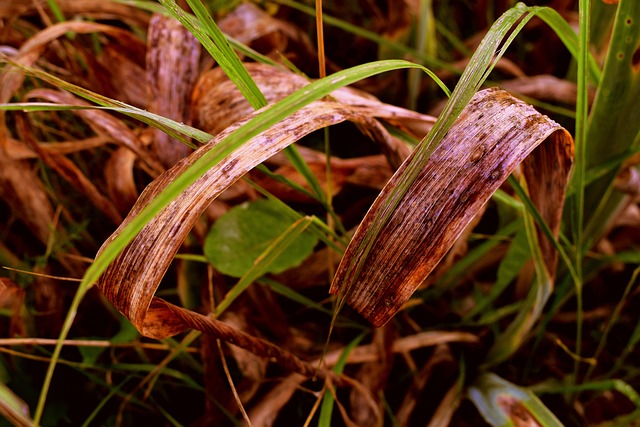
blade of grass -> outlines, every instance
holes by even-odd
[[[527,235],[521,223],[519,225],[519,230],[513,238],[508,250],[502,259],[498,267],[496,280],[488,294],[477,300],[475,306],[464,316],[463,321],[470,319],[485,310],[507,287],[517,276],[527,260],[530,259]]]
[[[416,45],[416,49],[431,58],[436,58],[436,22],[434,17],[432,0],[421,0],[419,3],[419,14],[417,18]],[[416,110],[422,76],[417,70],[409,70],[408,81],[408,108],[411,110]]]
[[[142,122],[161,130],[176,139],[186,144],[189,142],[182,134],[201,142],[206,142],[212,137],[207,133],[199,130],[135,107],[120,101],[115,100],[70,83],[63,80],[39,69],[18,64],[13,61],[4,54],[0,54],[0,62],[6,62],[16,67],[27,75],[38,78],[59,88],[70,92],[85,99],[104,107],[121,109],[116,111],[118,111]]]
[[[574,282],[574,284],[580,281],[579,277],[574,267],[573,262],[563,247],[553,235],[550,229],[533,203],[526,192],[526,191],[515,178],[509,176],[508,181],[516,194],[524,204],[526,211],[531,215],[536,224],[553,245],[558,252],[560,257],[564,262]]]
[[[523,211],[524,226],[531,255],[533,259],[535,274],[535,281],[516,318],[500,336],[496,338],[495,343],[486,358],[486,365],[495,365],[505,360],[518,349],[535,323],[539,318],[546,303],[553,290],[553,280],[546,266],[538,240],[533,217],[529,212]]]
[[[24,103],[18,103],[0,104],[0,111],[21,111],[26,112],[49,111],[97,110],[101,110],[117,112],[142,121],[142,117],[149,122],[153,122],[157,128],[164,127],[170,128],[183,134],[195,139],[200,142],[205,142],[211,139],[212,135],[189,126],[150,112],[132,107],[128,108],[103,106],[84,106],[38,102],[28,102]],[[180,135],[180,141],[194,149],[198,148],[188,139],[186,139]]]
[[[333,393],[329,391],[325,388],[323,399],[320,410],[318,425],[320,427],[329,427],[332,425],[331,420],[335,398]],[[343,350],[336,364],[334,365],[333,370],[336,374],[341,374],[343,371],[349,355],[357,346],[364,337],[365,333],[363,333],[350,342]]]
[[[412,49],[400,43],[389,40],[378,34],[329,15],[323,13],[323,22],[327,24],[372,41],[380,45],[389,47],[398,51],[398,56],[402,57],[406,55],[419,61],[429,67],[440,68],[445,69],[460,75],[460,70],[452,66],[448,63],[429,56],[415,49]],[[315,16],[315,9],[292,0],[275,0],[276,3],[287,6],[302,12],[310,16]]]
[[[577,308],[575,355],[581,356],[582,348],[583,302],[582,296],[583,278],[583,240],[585,197],[585,183],[587,132],[588,106],[588,74],[587,70],[589,54],[590,13],[591,9],[589,0],[579,0],[579,36],[577,90],[575,146],[575,155],[574,174],[572,178],[572,186],[574,190],[573,201],[573,233],[575,248],[574,256],[577,279],[575,285]],[[577,358],[574,364],[573,379],[577,380],[580,364]]]
[[[160,0],[160,3],[168,9],[174,17],[184,25],[202,44],[217,62],[227,75],[235,84],[255,110],[264,106],[268,103],[264,96],[253,80],[244,66],[227,41],[225,37],[200,0],[186,0],[194,12],[198,20],[180,8],[175,0]]]
[[[332,310],[326,308],[311,299],[306,297],[287,286],[275,280],[268,277],[263,277],[258,280],[258,282],[267,286],[275,292],[291,300],[300,304],[306,308],[311,308],[329,315],[332,315]]]
[[[461,259],[455,263],[447,273],[438,281],[436,286],[430,289],[438,295],[443,291],[456,284],[459,280],[470,268],[474,264],[480,260],[498,245],[506,239],[512,236],[519,229],[520,225],[517,221],[514,221],[496,232],[492,239],[486,241],[474,248]]]
[[[622,0],[618,5],[602,77],[594,103],[591,109],[586,136],[589,145],[586,153],[586,166],[590,169],[609,161],[621,154],[637,148],[640,143],[640,111],[637,107],[637,101],[640,96],[640,73],[638,73],[638,45],[640,41],[640,2],[629,0]],[[612,190],[612,183],[619,170],[615,166],[602,178],[590,184],[585,196],[585,207],[586,225],[582,251],[586,251],[601,235],[623,198],[621,193]]]
[[[604,348],[606,344],[608,336],[614,324],[619,320],[622,310],[628,301],[627,298],[631,292],[632,288],[636,284],[638,276],[640,273],[640,267],[637,267],[633,272],[632,276],[628,282],[618,304],[616,306],[607,323],[593,358],[597,359]],[[628,343],[625,347],[621,356],[617,358],[611,373],[614,374],[616,370],[620,367],[637,341],[637,331],[640,326],[640,321],[631,335]],[[585,375],[584,382],[588,382],[589,378],[593,372],[595,367],[591,366]]]
[[[231,47],[226,38],[200,0],[186,0],[195,13],[197,20],[182,10],[174,0],[161,0],[162,4],[168,8],[173,15],[177,19],[196,36],[207,50],[220,65],[224,72],[236,85],[240,91],[255,110],[267,106],[267,100],[251,77],[247,70]],[[319,200],[326,201],[327,197],[324,193],[319,182],[295,147],[291,146],[285,149],[285,153],[299,173],[305,178],[316,194]],[[322,22],[318,28],[320,38],[322,27]],[[320,77],[324,77],[325,73],[321,70]],[[325,203],[328,208],[331,204]],[[334,211],[329,208],[329,212]]]

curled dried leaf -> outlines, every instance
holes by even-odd
[[[253,3],[241,3],[230,13],[220,20],[219,25],[221,31],[247,46],[251,46],[253,42],[259,42],[261,52],[266,52],[271,57],[287,51],[288,45],[292,42],[298,47],[297,51],[310,57],[314,56],[314,48],[306,33],[288,22],[275,18]]]
[[[197,76],[200,53],[200,43],[191,33],[176,20],[156,13],[150,21],[148,34],[147,67],[147,76],[151,93],[149,111],[188,125],[192,122],[188,100]],[[165,166],[170,167],[189,153],[191,149],[158,129],[153,129],[153,137],[152,148]]]
[[[345,301],[376,326],[381,326],[391,319],[431,272],[474,216],[512,171],[521,163],[531,198],[552,231],[557,237],[566,187],[573,158],[573,141],[569,133],[556,123],[505,92],[497,89],[488,89],[478,93],[467,106],[422,169],[416,180],[412,183],[399,206],[390,214],[387,221],[369,249],[365,249],[363,242],[375,217],[384,213],[386,197],[397,185],[413,156],[406,161],[386,186],[365,217],[352,240],[333,280],[330,292],[343,294]],[[557,256],[551,242],[539,231],[541,252],[550,275],[554,274]]]
[[[193,97],[194,121],[201,128],[209,133],[216,134],[231,124],[251,113],[253,109],[219,67],[201,75],[194,89]],[[435,121],[434,117],[426,115],[388,104],[383,103],[376,98],[362,91],[348,87],[336,90],[330,95],[333,99],[349,106],[364,116],[383,119],[394,125],[412,132],[415,136],[422,138],[431,128]],[[246,63],[245,65],[251,76],[269,102],[274,102],[287,96],[308,84],[309,80],[299,75],[284,71],[268,65],[256,63]]]

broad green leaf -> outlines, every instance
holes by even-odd
[[[640,146],[640,109],[637,104],[640,94],[640,74],[638,70],[638,45],[640,41],[640,3],[636,0],[621,0],[617,8],[617,12],[606,59],[596,98],[591,108],[587,125],[585,139],[585,168],[590,170]],[[585,229],[582,250],[586,251],[606,228],[610,218],[616,211],[624,196],[611,187],[618,170],[615,162],[611,170],[586,188],[584,202]]]
[[[230,306],[233,301],[253,283],[272,269],[273,263],[284,255],[288,257],[290,256],[284,252],[292,245],[297,242],[299,238],[313,222],[313,218],[309,217],[303,217],[292,224],[272,241],[258,256],[247,271],[225,296],[216,309],[215,315],[219,316]],[[310,232],[307,237],[317,241]]]
[[[211,229],[205,241],[204,250],[205,255],[209,260],[220,272],[233,277],[241,277],[247,273],[261,254],[284,232],[295,222],[281,214],[277,206],[267,199],[261,199],[254,202],[242,204],[233,208],[217,220]],[[288,246],[276,260],[272,262],[265,272],[278,273],[299,265],[312,251],[318,241],[316,237],[309,233],[302,233],[293,243]]]

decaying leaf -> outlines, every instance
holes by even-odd
[[[216,134],[228,126],[251,113],[253,109],[221,69],[216,68],[201,75],[194,89],[193,97],[195,122],[197,126],[210,133]],[[368,116],[383,119],[400,128],[405,129],[421,139],[431,128],[435,121],[433,117],[395,106],[383,103],[376,98],[364,92],[351,88],[346,87],[334,91],[330,96],[335,100],[350,106],[354,110]],[[251,76],[270,103],[281,99],[308,84],[309,80],[301,76],[259,63],[247,63],[245,65]]]
[[[362,246],[364,237],[374,217],[382,214],[385,198],[396,185],[413,156],[406,161],[383,190],[360,225],[345,254],[332,283],[331,292],[343,295],[346,302],[358,311],[375,326],[382,326],[399,310],[435,267],[477,212],[519,163],[523,163],[523,175],[527,182],[531,198],[555,236],[559,232],[560,220],[566,187],[573,157],[573,141],[569,133],[557,124],[507,93],[497,89],[488,89],[478,93],[466,107],[406,193],[401,203],[392,213],[373,245],[367,249]],[[557,255],[548,239],[539,231],[540,244],[546,267],[552,276],[555,270]]]
[[[240,4],[231,12],[220,20],[219,27],[222,32],[229,35],[238,41],[248,46],[259,43],[261,52],[265,52],[269,56],[276,56],[291,50],[287,48],[290,43],[294,43],[300,53],[311,58],[315,56],[315,50],[307,34],[302,31],[297,27],[288,22],[277,19],[252,3],[247,2]]]
[[[197,76],[200,53],[200,45],[197,39],[176,20],[156,13],[150,21],[148,34],[147,67],[147,75],[151,93],[149,111],[188,125],[192,122],[188,100]],[[165,166],[170,167],[190,152],[190,148],[170,137],[159,129],[153,129],[153,137],[152,148]]]

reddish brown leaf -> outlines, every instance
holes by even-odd
[[[156,13],[150,21],[148,34],[147,67],[147,76],[150,87],[150,96],[149,111],[185,124],[191,125],[191,118],[188,101],[197,77],[200,53],[200,42],[176,20]],[[152,148],[165,166],[170,167],[189,153],[192,149],[157,129],[153,129],[153,137]]]
[[[390,215],[389,219],[367,253],[360,247],[374,217],[380,214],[388,194],[396,186],[412,157],[408,159],[389,182],[371,208],[352,239],[333,281],[331,293],[342,293],[346,301],[377,327],[385,324],[402,306],[432,271],[473,217],[520,162],[533,201],[553,233],[558,234],[565,191],[573,157],[573,141],[568,132],[545,116],[540,115],[534,109],[501,90],[488,89],[478,93],[466,107],[408,190],[402,202]],[[555,269],[557,256],[550,242],[539,232],[541,250],[548,270],[552,276]]]

